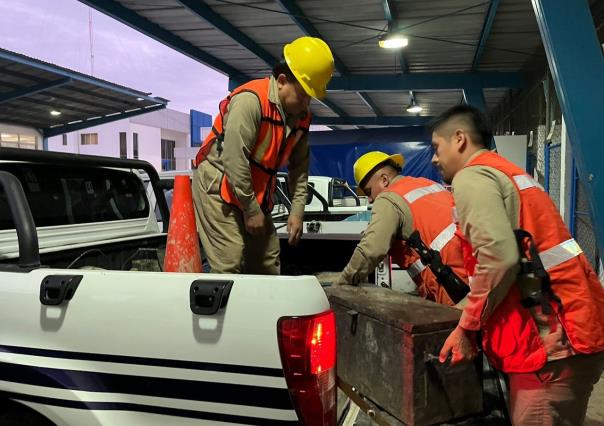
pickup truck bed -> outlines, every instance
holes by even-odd
[[[286,277],[145,272],[150,263],[160,264],[166,234],[159,229],[141,182],[130,184],[134,169],[144,169],[149,175],[166,226],[169,215],[155,171],[149,164],[141,161],[0,149],[0,251],[0,424],[21,425],[35,418],[54,425],[138,425],[241,424],[274,425],[300,424],[335,425],[335,325],[325,293],[313,276]],[[72,208],[87,197],[96,199],[93,211]],[[82,182],[70,192],[68,180],[62,173]],[[53,212],[48,209],[50,201],[55,203]],[[96,182],[86,176],[101,176]],[[125,213],[136,211],[131,219]]]

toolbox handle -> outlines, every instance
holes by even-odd
[[[353,335],[357,334],[356,333],[358,320],[359,313],[357,311],[353,310],[348,310],[346,313],[351,317],[351,321],[350,332]]]

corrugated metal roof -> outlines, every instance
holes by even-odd
[[[40,129],[47,135],[58,132],[65,128],[73,128],[76,124],[80,127],[87,122],[89,126],[138,114],[165,107],[168,101],[164,99],[151,97],[145,93],[99,79],[13,52],[0,49],[0,122],[24,125]],[[51,110],[60,111],[59,117],[50,114]]]
[[[199,1],[175,0],[118,0],[111,2],[96,0],[80,0],[192,56],[200,52],[199,60],[204,62],[203,55],[208,54],[219,61],[209,64],[215,68],[234,70],[253,78],[268,75],[274,60],[280,59],[283,45],[309,32],[301,28],[310,26],[329,44],[340,63],[339,75],[421,73],[466,73],[472,71],[521,71],[533,55],[543,55],[541,41],[531,3],[526,0],[500,0],[483,52],[479,47],[489,9],[494,0],[440,0],[436,1],[388,0],[396,18],[396,27],[410,38],[409,46],[399,52],[378,48],[377,37],[387,29],[388,23],[383,0],[214,0]],[[408,116],[404,110],[410,99],[409,92],[399,92],[394,89],[386,92],[367,92],[362,96],[355,92],[329,92],[328,102],[353,117],[371,117],[377,114],[366,102],[367,96],[384,116]],[[425,108],[420,115],[437,114],[452,104],[458,103],[462,98],[460,89],[448,91],[418,92],[415,99]],[[487,107],[493,108],[506,91],[499,89],[485,92]],[[327,106],[313,101],[313,114],[332,118],[337,115]],[[245,48],[240,36],[247,38],[253,48]],[[201,4],[209,13],[193,9]],[[179,39],[167,39],[164,30]],[[481,60],[473,67],[475,56]]]

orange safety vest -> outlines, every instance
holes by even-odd
[[[286,139],[285,134],[285,123],[277,105],[269,100],[270,78],[253,80],[233,90],[219,105],[219,113],[214,122],[211,133],[205,139],[195,159],[196,166],[206,159],[213,144],[219,141],[219,151],[224,140],[224,127],[230,101],[236,95],[243,92],[249,92],[257,95],[261,109],[261,121],[256,141],[249,157],[252,185],[256,198],[264,213],[269,213],[273,207],[273,195],[275,191],[277,170],[286,165],[294,146],[308,133],[311,120],[310,112],[304,119],[298,121]],[[242,209],[241,204],[234,194],[225,173],[223,175],[220,188],[221,198],[227,203]]]
[[[469,162],[466,166],[488,166],[500,171],[510,178],[520,196],[520,228],[531,234],[542,263],[550,277],[551,289],[561,303],[551,302],[552,309],[563,327],[575,352],[588,354],[604,351],[604,291],[594,271],[579,246],[570,234],[551,199],[525,171],[495,153],[485,152]],[[521,290],[515,284],[504,299],[482,326],[482,337],[483,349],[494,367],[508,373],[534,372],[542,368],[548,358],[535,322],[529,310],[521,305]],[[464,249],[469,276],[473,275],[477,260],[469,242],[465,240]]]
[[[449,265],[455,274],[466,283],[468,282],[467,274],[464,268],[461,241],[452,213],[453,197],[442,185],[428,179],[411,177],[403,177],[387,187],[386,191],[397,193],[403,198],[410,208],[413,219],[412,227],[419,232],[421,240],[430,248],[439,252],[443,263]],[[392,246],[390,252],[393,262],[406,270],[417,285],[420,296],[433,301],[450,306],[455,305],[444,288],[438,282],[434,274],[420,259],[417,253],[408,246],[404,240],[397,239]]]

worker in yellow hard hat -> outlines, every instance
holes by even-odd
[[[196,170],[193,181],[193,193],[199,234],[212,271],[219,273],[244,273],[279,274],[279,243],[271,217],[277,170],[287,165],[289,175],[288,179],[292,196],[290,213],[287,224],[290,244],[296,245],[302,234],[302,222],[307,193],[309,154],[307,137],[311,120],[309,106],[311,98],[323,99],[334,69],[334,59],[329,47],[323,40],[311,37],[301,37],[286,45],[283,50],[283,61],[275,66],[270,77],[250,81],[235,89],[222,101],[211,132],[203,142],[195,160]]]
[[[357,285],[367,280],[368,276],[387,255],[391,256],[392,262],[407,270],[417,287],[419,295],[429,300],[452,306],[461,303],[469,290],[467,275],[464,269],[461,242],[453,216],[453,197],[441,184],[425,178],[400,176],[404,162],[403,156],[399,154],[390,155],[377,151],[364,154],[354,164],[354,176],[358,186],[373,204],[371,220],[353,255],[334,285]]]

